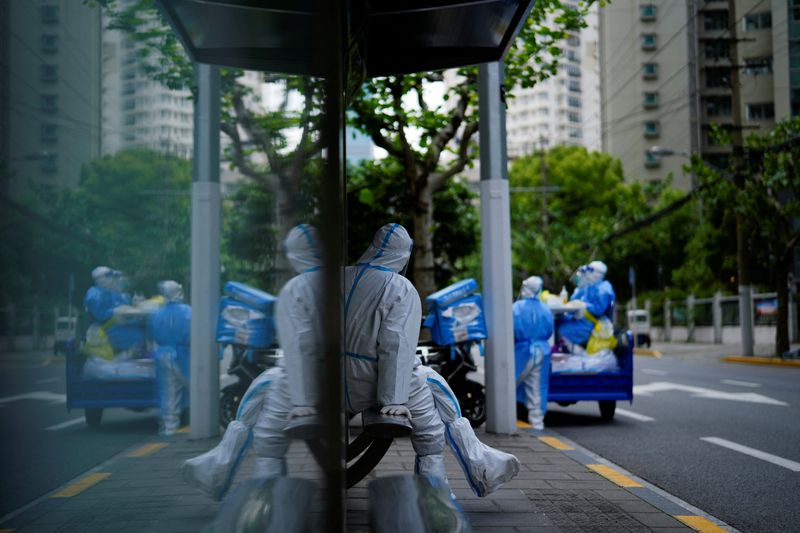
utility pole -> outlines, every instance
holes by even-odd
[[[731,95],[732,121],[731,136],[733,147],[733,167],[736,187],[741,191],[746,178],[743,173],[743,147],[740,75],[740,61],[738,51],[736,0],[728,0],[729,32],[729,41],[730,61],[732,65],[730,78],[731,82]],[[739,320],[741,333],[742,355],[747,356],[754,356],[752,309],[752,291],[749,258],[747,251],[747,237],[745,229],[746,222],[742,214],[737,212],[735,216],[736,220],[736,229],[739,305]]]

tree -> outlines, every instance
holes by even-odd
[[[435,290],[434,215],[434,193],[470,165],[476,156],[473,139],[478,130],[477,105],[477,68],[460,68],[451,82],[444,85],[444,103],[432,98],[429,89],[433,83],[443,85],[445,73],[435,72],[377,78],[366,81],[352,100],[350,120],[401,166],[407,206],[412,214],[410,229],[415,242],[413,281],[423,296]],[[278,197],[278,223],[283,231],[295,222],[305,203],[297,200],[307,162],[321,148],[315,126],[322,100],[319,82],[310,78],[263,75],[262,81],[284,84],[286,98],[272,113],[251,104],[257,98],[238,70],[222,69],[223,109],[222,130],[230,141],[229,158],[243,174],[274,189]],[[584,25],[584,17],[594,0],[585,0],[573,7],[558,0],[538,0],[505,60],[506,87],[529,87],[555,72],[561,52],[557,42]],[[112,27],[128,32],[141,46],[141,56],[153,76],[173,88],[192,87],[191,67],[175,36],[164,23],[152,23],[159,17],[152,0],[139,0],[120,10],[109,0],[98,0],[112,17]],[[302,132],[299,141],[291,147],[287,142],[287,128]],[[292,111],[290,94],[297,94],[303,103],[299,111]],[[410,98],[416,102],[415,108],[405,104]],[[265,162],[258,163],[257,155],[263,156]]]
[[[699,160],[694,160],[694,167],[705,189],[704,197],[710,204],[723,207],[730,216],[738,212],[745,223],[743,230],[750,244],[747,257],[768,274],[768,278],[778,297],[778,324],[776,330],[775,352],[779,355],[789,350],[788,317],[788,279],[795,247],[800,243],[800,229],[797,224],[800,211],[800,119],[794,118],[778,123],[770,133],[750,135],[745,150],[747,164],[744,170],[739,169],[741,181],[731,179],[738,169],[722,172],[705,164]]]
[[[688,205],[633,232],[621,232],[672,203],[682,194],[670,187],[669,180],[659,185],[645,185],[625,182],[620,161],[606,154],[588,151],[584,148],[561,146],[545,152],[548,185],[557,189],[547,193],[546,214],[542,197],[542,153],[515,160],[510,169],[512,246],[516,285],[528,275],[541,275],[549,288],[555,290],[568,283],[576,267],[595,259],[602,259],[609,267],[609,280],[616,286],[619,298],[628,293],[628,267],[636,268],[638,289],[655,289],[664,284],[663,273],[673,272],[689,261],[683,253],[690,239],[684,229],[697,219],[692,205]]]

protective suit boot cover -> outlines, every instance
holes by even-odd
[[[462,417],[447,425],[446,430],[447,439],[462,468],[473,491],[478,497],[483,497],[495,491],[502,485],[516,476],[520,468],[519,460],[515,456],[490,447],[480,441],[475,434],[468,420]]]
[[[415,462],[415,473],[425,477],[432,486],[438,488],[445,488],[449,491],[450,490],[446,472],[444,458],[442,454],[432,454],[434,455],[417,456]]]
[[[242,459],[251,441],[251,432],[245,425],[238,421],[233,421],[229,425],[221,441],[216,447],[201,455],[185,461],[182,466],[182,472],[183,478],[189,485],[199,489],[214,500],[221,500],[227,491]]]
[[[257,457],[255,460],[254,478],[267,478],[285,476],[287,472],[285,457]]]

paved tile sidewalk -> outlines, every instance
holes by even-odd
[[[514,454],[521,460],[522,468],[516,479],[486,498],[474,496],[454,458],[447,451],[447,471],[453,489],[475,532],[559,532],[693,531],[671,515],[683,512],[677,508],[669,514],[648,503],[659,499],[638,491],[643,489],[627,489],[594,472],[566,452],[556,449],[523,430],[515,436],[495,436],[479,430],[481,439],[488,444]],[[184,484],[180,476],[180,465],[184,459],[200,454],[216,444],[216,439],[190,441],[184,435],[170,440],[154,438],[148,447],[140,446],[116,457],[62,488],[61,496],[83,489],[71,496],[56,497],[58,490],[0,525],[0,531],[38,532],[170,532],[199,531],[213,520],[220,505]],[[413,472],[414,454],[407,438],[394,443],[377,469],[347,493],[348,532],[370,532],[366,484],[374,477]],[[321,473],[304,444],[295,442],[289,450],[289,469],[292,476],[320,479]],[[243,463],[236,481],[248,478],[253,468],[252,454]],[[74,482],[85,482],[75,489]]]

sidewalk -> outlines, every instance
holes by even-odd
[[[447,452],[447,467],[451,485],[474,530],[497,533],[522,531],[553,532],[693,531],[725,531],[690,507],[682,507],[677,501],[608,464],[551,431],[536,436],[524,429],[514,436],[488,435],[481,429],[478,436],[486,443],[514,454],[521,460],[522,468],[517,478],[486,498],[475,498],[451,454]],[[212,521],[220,505],[184,484],[180,475],[180,462],[205,451],[217,443],[216,439],[190,441],[184,434],[171,439],[154,438],[149,442],[122,453],[30,505],[0,524],[0,531],[45,532],[182,532],[199,531]],[[366,484],[376,476],[413,472],[414,454],[407,438],[393,444],[376,471],[347,493],[347,532],[370,532]],[[294,442],[289,452],[289,470],[292,476],[320,479],[319,469],[303,443]],[[253,466],[252,454],[242,463],[237,482],[250,476]]]

